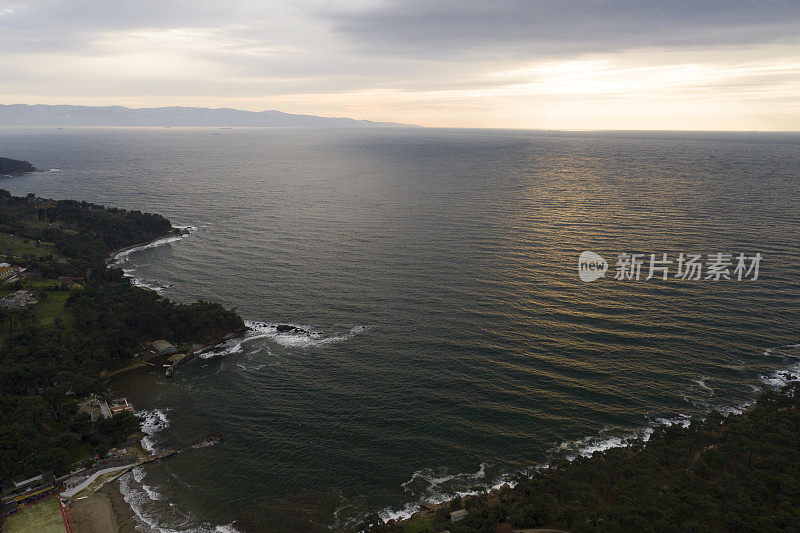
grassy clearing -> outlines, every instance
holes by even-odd
[[[27,255],[31,255],[37,258],[44,257],[54,253],[54,249],[53,245],[46,243],[38,245],[36,242],[24,239],[10,234],[0,233],[0,255],[4,255],[9,257],[9,259],[18,258]]]
[[[60,317],[65,326],[72,326],[73,318],[69,312],[65,310],[65,304],[70,295],[69,291],[47,291],[47,297],[41,300],[36,309],[36,317],[41,325],[46,326],[53,325],[55,318]]]
[[[427,517],[425,518],[419,518],[415,520],[408,522],[403,525],[403,533],[422,533],[433,532],[434,530],[433,526],[434,522],[434,517]]]
[[[57,499],[55,497],[29,505],[27,505],[16,513],[8,517],[2,529],[3,533],[63,533],[65,529],[63,520]]]

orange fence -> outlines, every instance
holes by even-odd
[[[67,533],[75,533],[76,530],[72,521],[71,512],[69,506],[65,506],[60,498],[58,498],[59,505],[61,510],[62,517],[64,521],[65,528]]]

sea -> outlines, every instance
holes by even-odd
[[[782,386],[800,373],[800,134],[479,130],[439,129],[0,128],[0,155],[27,160],[48,171],[2,179],[0,186],[14,194],[85,200],[111,206],[160,213],[191,233],[123,255],[116,263],[135,282],[180,303],[203,299],[238,309],[251,330],[181,368],[171,380],[155,367],[114,381],[114,392],[132,402],[143,423],[145,447],[157,452],[214,431],[224,434],[224,442],[192,450],[125,475],[118,484],[142,531],[341,531],[372,515],[388,519],[409,516],[419,505],[498,486],[519,472],[531,472],[558,457],[574,457],[621,444],[661,423],[684,423],[713,409],[738,413],[761,391]],[[587,282],[580,277],[579,258],[587,250],[601,257],[591,265],[599,279]],[[294,324],[310,333],[279,333],[277,324]]]

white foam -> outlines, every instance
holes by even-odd
[[[777,370],[768,375],[763,375],[759,376],[760,381],[766,385],[775,389],[779,389],[787,385],[792,382],[800,381],[800,363],[782,370]]]
[[[401,485],[405,491],[415,493],[417,497],[414,502],[409,503],[399,509],[387,508],[377,513],[383,521],[407,519],[421,508],[423,503],[437,505],[457,497],[464,497],[478,494],[478,491],[462,489],[467,486],[474,486],[473,482],[485,478],[487,463],[481,463],[477,472],[473,473],[466,473],[446,474],[443,470],[424,469],[413,473],[411,478]],[[513,487],[515,482],[506,480],[508,476],[504,474],[496,478],[485,490],[497,490],[505,484]]]
[[[128,277],[133,285],[139,287],[154,291],[160,295],[167,289],[171,286],[167,284],[159,284],[155,282],[149,281],[144,280],[143,278],[137,277],[132,274],[132,269],[123,269],[123,273],[125,277]]]
[[[226,525],[217,525],[215,528],[215,532],[224,533],[239,533],[239,531],[233,527],[233,523]]]
[[[276,323],[267,323],[252,321],[244,321],[249,330],[244,340],[246,341],[263,338],[267,338],[287,348],[296,348],[319,347],[334,343],[345,341],[350,339],[366,330],[369,326],[355,326],[346,333],[328,336],[321,332],[315,331],[313,327],[293,324],[286,324],[303,331],[299,332],[278,332]]]
[[[247,335],[231,339],[213,347],[209,350],[198,355],[202,359],[208,359],[219,356],[229,355],[235,353],[241,352],[244,349],[242,344]]]
[[[777,351],[780,356],[785,356],[797,358],[800,358],[800,353],[785,353],[784,350],[795,350],[800,349],[800,343],[796,344],[791,344],[770,348],[764,351],[763,354],[765,356],[773,356]]]
[[[157,520],[146,511],[147,502],[152,501],[144,490],[140,490],[137,481],[129,474],[125,474],[119,478],[120,491],[123,496],[123,498],[133,511],[137,525],[136,529],[147,532],[170,533],[177,533],[177,531],[164,528],[159,526]]]
[[[338,342],[345,341],[366,330],[369,326],[356,326],[350,329],[347,333],[328,336],[308,326],[303,326],[288,324],[305,332],[278,332],[277,328],[279,324],[268,323],[246,320],[244,322],[248,329],[246,333],[222,343],[199,355],[203,359],[229,355],[242,352],[245,344],[260,339],[269,339],[287,348],[298,348],[319,347]],[[262,346],[253,353],[263,350]]]
[[[196,449],[218,445],[219,441],[208,441],[198,444],[195,445],[191,448]]]
[[[152,248],[180,240],[198,231],[198,228],[194,226],[185,226],[173,225],[172,228],[186,231],[180,235],[176,235],[156,240],[147,244],[130,248],[117,253],[109,264],[109,266],[118,267],[127,262],[132,254],[143,250]],[[171,285],[162,284],[135,276],[135,270],[131,268],[123,268],[123,275],[131,280],[131,283],[135,286],[151,290],[161,295]]]
[[[727,406],[716,409],[721,413],[728,415],[732,414],[736,415],[741,414],[749,407],[754,404],[754,400],[752,401],[746,402],[733,406]]]
[[[170,423],[165,412],[160,409],[154,409],[152,410],[135,412],[136,416],[142,419],[141,426],[142,432],[146,434],[141,440],[142,447],[153,454],[156,450],[155,442],[153,437],[159,432],[169,427]]]
[[[589,436],[578,440],[562,442],[556,449],[567,453],[566,458],[572,460],[580,456],[588,457],[595,453],[626,445],[627,441],[634,439],[640,439],[647,442],[657,427],[667,425],[680,425],[687,428],[691,422],[691,416],[687,414],[680,414],[672,418],[660,417],[653,418],[650,424],[638,430],[621,435],[608,437],[598,436]],[[477,492],[466,492],[442,490],[442,485],[454,480],[470,475],[467,474],[442,475],[430,469],[415,472],[410,479],[402,484],[403,490],[410,491],[417,480],[425,480],[429,485],[421,497],[399,509],[388,508],[378,513],[383,521],[408,519],[426,503],[436,505],[455,498],[477,494]],[[800,381],[800,363],[786,370],[778,370],[769,375],[759,376],[763,383],[778,389],[793,381]],[[717,408],[722,414],[740,414],[756,401],[752,400],[735,405]],[[714,390],[705,383],[706,377],[691,380],[710,396],[714,394]],[[506,483],[507,475],[503,475],[488,490],[496,490]],[[712,408],[708,402],[697,402],[683,396],[684,400],[696,404],[701,404],[706,411]],[[485,477],[485,463],[482,463],[478,473],[472,475],[474,479]],[[800,348],[800,343],[778,347],[777,349]],[[547,462],[535,466],[532,470],[547,468]],[[755,394],[761,391],[760,387],[749,385]],[[773,353],[776,349],[766,350],[765,355]],[[512,481],[507,484],[512,487],[516,484]],[[610,428],[605,428],[601,433],[605,433]]]
[[[800,381],[800,363],[796,363],[785,369],[776,370],[767,375],[760,375],[759,380],[767,386],[778,390],[792,382]],[[800,343],[798,344],[790,344],[768,349],[762,355],[769,356],[796,358],[800,358]],[[798,351],[793,353],[794,349]]]
[[[144,469],[140,467],[136,467],[131,471],[136,482],[142,482],[146,474],[145,473]]]
[[[709,396],[713,396],[714,394],[714,390],[705,383],[705,379],[706,380],[710,378],[704,376],[700,378],[691,380],[698,385],[698,387],[706,391],[709,395]]]
[[[158,501],[164,499],[164,496],[154,489],[146,484],[142,484],[142,488],[146,493],[150,499],[154,501]]]
[[[191,515],[186,514],[177,509],[173,503],[169,503],[169,513],[171,518],[179,518],[181,523],[180,529],[175,529],[164,526],[158,519],[162,516],[164,496],[148,486],[140,483],[136,478],[135,470],[120,477],[119,482],[120,491],[124,499],[133,512],[137,530],[147,533],[239,533],[232,524],[222,525],[215,525],[208,523],[204,523],[190,527],[191,522],[196,522]]]
[[[175,235],[158,239],[149,243],[129,248],[116,254],[110,264],[110,266],[117,266],[129,260],[130,255],[140,251],[153,248],[178,241],[198,231],[198,228],[194,226],[181,226],[173,225],[172,228],[183,230],[186,232],[179,235]]]
[[[637,430],[610,437],[594,436],[588,436],[582,439],[563,442],[558,446],[558,450],[566,453],[566,458],[572,460],[578,457],[588,457],[597,452],[603,452],[610,449],[625,446],[628,441],[636,439],[648,440],[657,426],[668,425],[680,425],[686,428],[690,423],[692,418],[684,413],[671,418],[659,417],[654,418],[650,424]]]

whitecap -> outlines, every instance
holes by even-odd
[[[706,384],[705,380],[710,379],[704,376],[700,378],[691,380],[701,389],[707,392],[710,396],[714,396],[714,390]]]
[[[141,467],[136,467],[131,471],[135,481],[141,483],[143,480],[146,474],[145,475],[145,470]]]
[[[156,452],[156,447],[154,437],[157,433],[169,427],[170,423],[164,410],[158,409],[152,409],[154,410],[139,411],[134,414],[142,420],[141,425],[141,431],[146,434],[141,440],[142,447],[151,453]]]
[[[760,375],[759,378],[761,382],[770,387],[777,389],[779,389],[787,385],[792,382],[800,381],[800,363],[786,369],[773,371],[770,375]]]
[[[215,357],[229,355],[242,352],[246,343],[261,339],[269,339],[287,348],[296,348],[319,347],[338,342],[345,341],[366,330],[368,326],[356,326],[343,334],[327,336],[321,332],[315,331],[311,327],[288,324],[303,331],[299,332],[278,332],[277,328],[279,324],[268,323],[246,320],[244,322],[248,329],[244,334],[219,344],[198,355],[202,359],[209,359]],[[262,346],[253,353],[263,350]]]
[[[409,503],[400,508],[394,508],[388,507],[377,513],[383,521],[408,519],[420,509],[423,504],[437,505],[457,497],[462,498],[480,493],[473,489],[476,480],[485,479],[487,463],[481,463],[477,472],[469,473],[446,474],[440,470],[426,469],[414,472],[411,478],[400,485],[408,492],[416,493],[417,497],[414,502]],[[516,483],[512,480],[508,480],[508,474],[503,474],[495,478],[492,483],[487,485],[485,490],[490,491],[496,490],[505,485],[514,487]],[[425,482],[425,487],[418,488],[413,485],[420,485]]]
[[[600,436],[591,436],[576,440],[563,442],[555,448],[559,451],[567,453],[566,458],[572,460],[580,456],[588,457],[597,452],[603,452],[613,448],[625,446],[630,439],[638,439],[648,441],[657,427],[667,425],[679,425],[687,428],[693,419],[687,414],[680,414],[673,417],[654,417],[646,427],[617,436],[603,437],[602,434],[608,432],[608,428],[603,429]],[[411,479],[400,485],[408,492],[416,480],[425,480],[430,484],[426,494],[414,502],[410,503],[399,509],[387,508],[378,513],[383,521],[408,519],[420,509],[423,503],[438,504],[445,502],[455,497],[463,497],[476,493],[472,492],[441,492],[437,490],[441,484],[454,479],[460,475],[438,475],[431,469],[414,472]],[[768,375],[758,376],[761,382],[775,389],[779,389],[792,382],[800,381],[800,363],[787,369],[777,370]],[[716,407],[717,410],[726,415],[742,413],[756,401],[755,399],[730,406]],[[784,349],[800,349],[800,344],[791,344],[765,350],[764,355],[771,355],[778,351],[791,357],[798,357],[798,354],[785,354]],[[713,390],[705,383],[706,377],[691,380],[709,395],[713,395]],[[707,410],[712,408],[711,404],[690,399],[683,395],[683,399]],[[505,484],[505,476],[501,476],[502,480],[494,484],[489,490],[494,490]],[[758,394],[762,388],[751,384],[750,387],[754,394]],[[543,463],[536,466],[531,470],[547,468],[549,464]],[[479,472],[485,472],[483,463]],[[514,486],[513,480],[508,486]]]
[[[800,358],[800,343],[796,344],[789,344],[770,348],[764,351],[762,355],[770,357],[781,357]]]
[[[216,525],[205,522],[194,526],[197,522],[192,515],[181,512],[172,502],[168,502],[170,517],[180,519],[179,529],[168,528],[161,523],[161,517],[164,510],[159,507],[164,505],[164,497],[152,488],[137,481],[129,472],[119,478],[119,486],[122,496],[133,512],[137,530],[149,533],[238,533],[232,523],[225,525]]]
[[[178,241],[198,231],[197,226],[181,226],[173,225],[172,228],[185,231],[182,234],[165,237],[139,246],[135,246],[121,251],[115,254],[109,266],[118,266],[129,260],[130,255],[140,251],[157,247],[170,243]]]
[[[253,321],[244,321],[249,330],[245,337],[244,341],[266,338],[288,348],[298,348],[319,347],[348,340],[368,329],[368,326],[359,325],[353,327],[347,332],[334,335],[326,335],[310,326],[290,324],[297,331],[279,332],[277,328],[280,324],[276,323],[268,323]]]
[[[161,294],[171,286],[167,284],[160,284],[155,282],[147,281],[142,278],[136,277],[131,274],[132,270],[129,269],[127,273],[123,270],[123,274],[131,280],[132,285],[154,291],[160,295]]]
[[[153,488],[145,484],[142,484],[142,488],[146,493],[151,500],[158,501],[164,499],[163,495]]]

